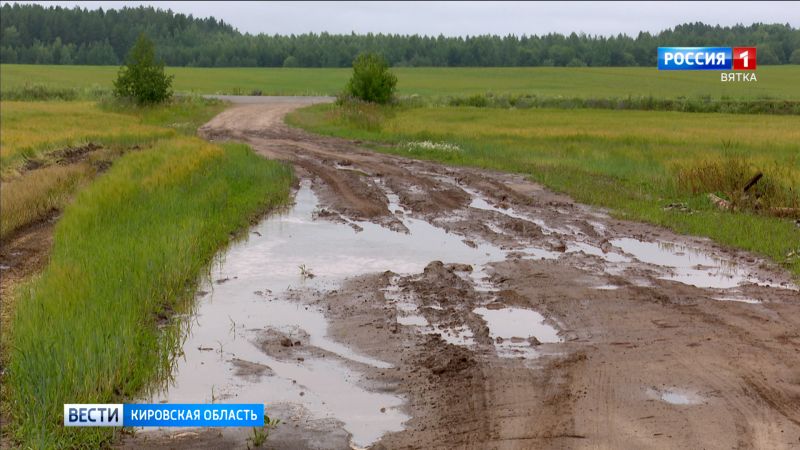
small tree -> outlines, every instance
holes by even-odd
[[[800,48],[794,50],[790,57],[790,61],[789,59],[790,64],[800,64]]]
[[[121,67],[114,83],[114,92],[116,96],[131,99],[140,105],[160,103],[165,101],[172,97],[171,84],[174,76],[167,76],[164,71],[164,61],[156,61],[154,44],[142,32],[127,56],[126,65]]]
[[[353,97],[369,102],[385,104],[392,100],[395,91],[397,80],[396,76],[388,71],[388,64],[384,58],[379,55],[372,53],[361,54],[353,61],[353,74],[346,87],[346,93]]]

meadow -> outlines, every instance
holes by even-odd
[[[2,214],[4,222],[40,204],[62,211],[54,231],[49,263],[41,274],[15,287],[12,298],[3,298],[2,362],[7,369],[2,384],[3,416],[12,420],[4,428],[12,442],[26,448],[95,448],[109,444],[119,429],[66,429],[60,424],[64,403],[76,401],[112,403],[131,399],[154,382],[168,379],[181,334],[172,314],[189,311],[198,280],[218,250],[236,233],[270,208],[287,202],[292,173],[288,166],[262,158],[241,144],[216,145],[189,135],[225,105],[197,99],[181,99],[164,106],[142,108],[75,102],[2,103],[3,153],[9,165],[4,171]],[[89,161],[66,165],[56,160],[59,148],[81,146],[89,142],[107,146],[91,155],[107,159],[110,166],[100,173]],[[43,165],[27,168],[15,163],[34,160]]]
[[[196,128],[225,107],[219,102],[206,101],[195,98],[184,98],[165,107],[147,108],[126,107],[110,102],[99,104],[92,102],[0,102],[0,112],[3,121],[0,139],[0,179],[4,183],[0,194],[0,239],[6,239],[18,229],[41,219],[64,205],[75,191],[89,181],[103,168],[129,149],[148,145],[160,139],[193,133]],[[63,149],[80,149],[90,145],[102,147],[88,154],[85,160],[70,164],[59,164],[56,160],[63,159]],[[33,166],[38,170],[26,170]]]
[[[758,206],[765,210],[771,206],[800,207],[800,121],[794,116],[743,115],[642,111],[532,109],[526,110],[464,107],[379,107],[372,105],[337,105],[319,105],[294,112],[288,118],[289,123],[319,133],[366,141],[375,150],[458,165],[466,165],[525,174],[551,188],[570,194],[578,201],[610,208],[618,217],[663,225],[682,233],[707,236],[723,244],[757,252],[785,265],[800,277],[800,231],[792,220],[744,208],[735,212],[721,211],[708,200],[707,193],[714,193],[724,197],[736,194],[751,176],[760,171],[764,173]],[[413,144],[422,140],[454,145],[458,150],[432,150]]]
[[[427,98],[493,93],[498,94],[531,94],[545,97],[624,98],[630,96],[650,96],[658,98],[732,98],[750,100],[768,98],[786,100],[800,100],[800,65],[759,66],[757,83],[722,83],[717,72],[660,72],[654,67],[590,68],[542,67],[528,68],[392,68],[399,80],[398,94],[404,96],[418,95]],[[232,94],[247,95],[259,92],[264,95],[335,95],[341,92],[352,70],[348,68],[201,68],[177,67],[166,70],[175,76],[174,89],[178,92],[205,94]],[[2,64],[0,68],[0,90],[7,91],[27,85],[41,84],[57,88],[76,88],[86,95],[109,88],[117,70],[116,66],[94,66],[24,65]]]

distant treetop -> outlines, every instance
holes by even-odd
[[[102,10],[5,3],[0,10],[2,17],[2,38],[0,42],[0,63],[119,65],[141,32],[155,42],[158,56],[171,66],[232,67],[350,67],[355,57],[362,52],[380,53],[393,66],[574,66],[656,66],[657,46],[757,46],[759,65],[799,63],[800,30],[787,24],[758,24],[724,27],[690,22],[656,34],[643,32],[634,37],[619,35],[610,37],[600,36],[549,34],[538,36],[533,28],[530,35],[452,37],[385,34],[306,34],[286,36],[263,34],[243,34],[225,22],[212,18],[198,18],[151,7],[143,7]]]

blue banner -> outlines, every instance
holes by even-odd
[[[658,47],[658,70],[731,70],[733,66],[733,55],[732,48],[728,47]]]
[[[123,425],[134,427],[260,427],[264,425],[264,404],[125,404],[123,408]]]

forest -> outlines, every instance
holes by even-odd
[[[169,66],[212,67],[349,67],[357,53],[368,51],[381,53],[394,67],[424,67],[655,66],[657,46],[758,46],[758,65],[785,64],[800,64],[800,30],[788,24],[756,24],[725,27],[696,23],[683,24],[656,34],[642,32],[633,37],[622,34],[608,37],[573,33],[537,35],[534,29],[527,35],[486,35],[459,37],[382,34],[344,34],[312,33],[286,36],[265,33],[256,35],[240,32],[229,24],[211,17],[199,18],[153,7],[110,9],[63,8],[58,6],[6,4],[1,9],[0,63],[84,65],[118,65],[140,33],[144,33],[156,43],[159,55]]]

